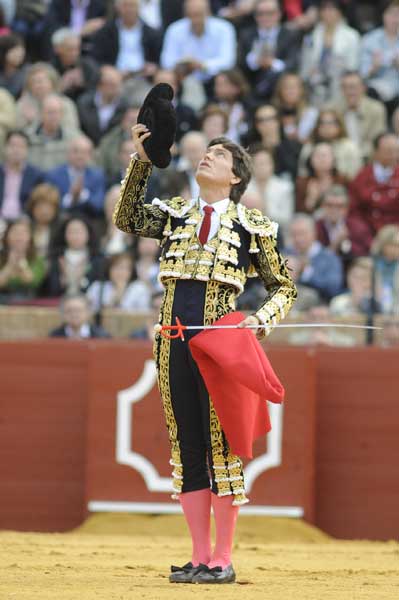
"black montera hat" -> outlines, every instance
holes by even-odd
[[[150,137],[144,141],[143,146],[148,157],[154,165],[160,168],[166,168],[169,164],[171,160],[171,156],[170,149],[174,142],[176,130],[176,114],[172,101],[174,93],[172,87],[166,83],[160,83],[153,87],[147,95],[139,112],[137,122],[146,125],[151,133]]]

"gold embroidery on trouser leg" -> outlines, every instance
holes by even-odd
[[[171,448],[171,458],[170,463],[173,467],[173,490],[178,494],[182,492],[183,478],[183,469],[181,459],[179,442],[177,438],[177,425],[174,414],[171,399],[171,394],[169,380],[169,370],[170,348],[171,341],[157,334],[158,338],[158,354],[155,353],[158,366],[158,383],[162,400]],[[170,280],[167,285],[161,311],[161,320],[162,324],[171,324],[172,316],[172,310],[176,280]]]
[[[212,460],[218,496],[234,495],[233,504],[238,505],[249,502],[245,495],[242,462],[239,457],[231,453],[221,427],[220,422],[210,397],[209,399],[210,409],[209,407],[210,429]],[[206,325],[211,325],[214,321],[235,309],[234,299],[235,293],[230,286],[223,285],[215,281],[209,281],[207,284],[204,323]]]

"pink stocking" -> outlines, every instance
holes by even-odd
[[[210,558],[211,552],[210,511],[211,513],[211,490],[207,488],[196,491],[188,492],[180,494],[179,499],[191,534],[192,542],[192,562],[195,567],[200,563],[207,564]]]
[[[236,523],[239,507],[231,505],[235,496],[231,495],[220,497],[212,493],[212,506],[214,514],[216,527],[216,544],[211,559],[208,565],[211,568],[218,566],[225,568],[231,563],[231,556]]]

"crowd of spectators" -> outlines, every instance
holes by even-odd
[[[80,314],[81,325],[61,327],[58,334],[76,336],[107,335],[100,327],[103,307],[151,312],[159,299],[157,242],[124,234],[113,226],[112,215],[122,180],[134,149],[130,133],[145,95],[155,83],[168,82],[174,87],[177,128],[172,164],[166,170],[153,169],[146,197],[198,196],[195,171],[210,139],[223,134],[247,147],[253,159],[253,177],[241,201],[250,208],[258,208],[279,224],[278,243],[300,292],[294,312],[323,320],[333,317],[380,314],[393,324],[399,317],[399,0],[58,0],[0,0],[0,304],[60,304],[63,317]],[[265,291],[254,279],[239,301],[240,309],[253,311]],[[347,345],[349,337],[323,334],[312,341]],[[293,343],[311,342],[304,333],[293,338]],[[88,310],[95,313],[96,325],[89,327]]]

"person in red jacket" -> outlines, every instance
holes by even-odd
[[[350,185],[350,191],[351,199],[349,213],[350,222],[354,226],[363,224],[367,226],[367,234],[364,240],[369,249],[372,240],[377,231],[383,226],[389,224],[399,224],[399,139],[392,133],[384,133],[376,138],[374,145],[374,155],[372,161],[362,169]]]

